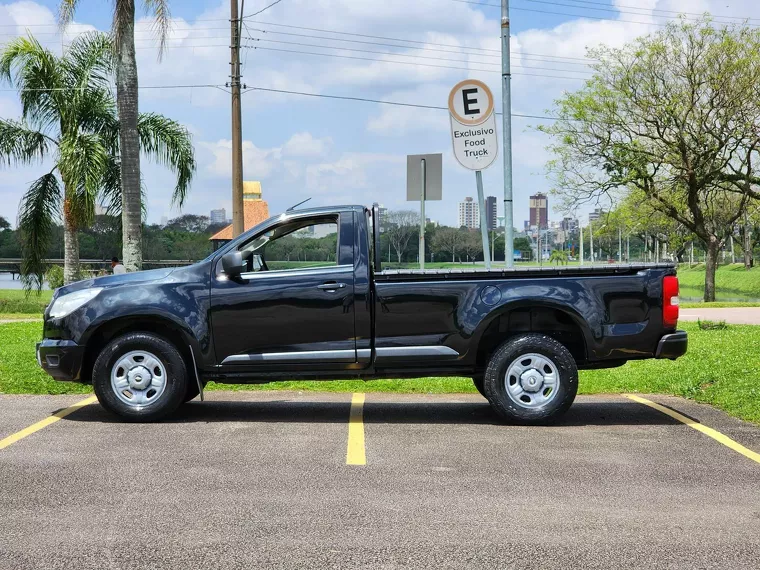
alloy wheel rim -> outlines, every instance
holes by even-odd
[[[131,407],[140,408],[157,401],[165,391],[167,379],[166,368],[159,358],[147,351],[141,350],[128,352],[119,358],[111,369],[111,386],[114,393],[119,400]]]
[[[544,406],[552,401],[557,395],[560,379],[557,365],[549,358],[541,354],[535,353],[527,353],[513,360],[507,368],[505,376],[505,388],[508,396],[514,403],[523,408],[532,409]]]

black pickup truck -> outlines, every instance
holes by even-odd
[[[677,358],[687,351],[687,333],[678,330],[678,282],[673,264],[546,267],[486,270],[381,270],[378,212],[358,205],[290,211],[263,222],[198,263],[183,268],[137,272],[82,281],[57,289],[45,314],[43,340],[37,346],[38,363],[55,379],[91,383],[102,406],[126,419],[142,421],[159,420],[199,394],[210,379],[230,383],[262,383],[291,378],[313,379],[454,376],[469,376],[500,417],[511,422],[544,423],[564,413],[575,399],[579,369],[615,367],[633,359]],[[297,247],[303,237],[321,238],[303,241],[320,244],[320,249]]]

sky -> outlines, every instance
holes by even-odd
[[[489,84],[501,112],[500,15],[499,0],[282,0],[256,16],[245,18],[242,81],[248,87],[242,96],[244,180],[260,180],[272,214],[310,197],[312,205],[380,203],[391,209],[419,209],[419,202],[406,202],[406,154],[443,153],[443,200],[426,203],[426,216],[448,226],[457,224],[458,203],[468,196],[476,196],[475,174],[459,165],[452,154],[448,111],[327,98],[337,96],[446,107],[449,90],[462,79],[475,78]],[[579,89],[590,74],[586,49],[601,44],[618,46],[659,29],[682,11],[695,15],[708,12],[719,18],[756,18],[749,23],[760,26],[760,1],[748,0],[511,0],[514,221],[519,229],[528,215],[528,196],[552,190],[545,173],[548,138],[535,129],[548,120],[520,115],[550,116],[553,102],[565,92]],[[161,59],[151,21],[140,8],[136,34],[141,112],[160,112],[184,124],[192,134],[198,168],[183,210],[169,204],[175,178],[169,170],[143,159],[142,175],[147,193],[147,218],[150,223],[188,213],[208,215],[211,209],[224,207],[231,216],[231,159],[230,96],[223,87],[229,80],[229,1],[173,0],[168,48]],[[81,0],[74,23],[62,32],[56,24],[56,0],[11,2],[0,0],[0,47],[15,36],[31,33],[57,54],[80,32],[109,29],[112,3],[101,0]],[[50,169],[48,164],[20,168],[0,165],[0,215],[15,224],[19,201],[30,182]],[[483,173],[485,195],[495,195],[502,216],[503,174],[501,157]],[[18,94],[0,84],[0,118],[19,118]],[[247,0],[244,13],[249,16],[271,4],[273,0]],[[559,200],[550,196],[550,219],[560,220],[564,213],[553,207]],[[271,92],[258,89],[311,93],[320,97]]]

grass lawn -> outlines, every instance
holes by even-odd
[[[682,327],[690,333],[690,346],[687,355],[675,362],[652,360],[629,363],[621,368],[581,372],[580,394],[635,392],[671,394],[711,404],[733,415],[760,424],[760,351],[760,327],[732,325],[724,330],[700,330],[695,323],[683,323]],[[90,388],[79,384],[55,382],[39,369],[35,361],[34,347],[41,334],[41,325],[37,323],[13,323],[0,325],[0,393],[21,393],[54,394],[91,392]],[[209,384],[208,390],[285,390],[351,392],[470,393],[476,392],[470,378],[427,378],[414,380],[340,381],[292,381],[258,385],[239,385]]]
[[[48,290],[43,290],[39,295],[32,293],[27,296],[23,290],[0,289],[0,318],[8,318],[5,314],[14,313],[18,314],[37,315],[41,316],[52,297],[52,291]]]
[[[753,301],[757,303],[760,298],[760,265],[746,271],[742,263],[718,267],[716,274],[716,301]],[[682,299],[702,299],[704,292],[705,268],[703,263],[689,268],[683,265],[678,269],[678,274],[680,286],[680,294]]]

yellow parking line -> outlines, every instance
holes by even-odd
[[[52,415],[28,427],[5,438],[0,441],[0,449],[3,449],[36,432],[56,422],[77,410],[98,400],[95,396],[91,396],[74,404],[71,406],[59,411]]]
[[[366,465],[365,443],[363,419],[363,407],[365,400],[365,395],[362,393],[355,393],[352,397],[349,419],[348,441],[347,446],[346,465]]]
[[[630,399],[655,409],[684,424],[696,430],[701,432],[733,450],[760,464],[760,454],[753,451],[745,447],[727,436],[716,430],[706,426],[662,405],[636,395],[626,394],[625,396]]]

